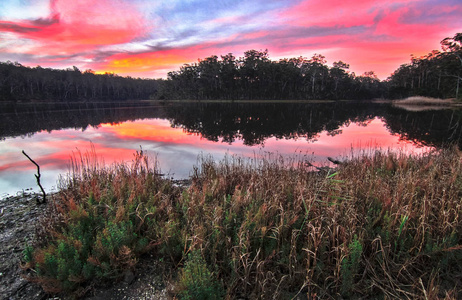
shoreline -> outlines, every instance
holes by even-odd
[[[22,253],[26,245],[26,241],[33,241],[35,238],[35,227],[39,219],[43,212],[44,207],[37,204],[35,198],[37,194],[23,191],[18,193],[18,195],[2,197],[0,201],[0,293],[4,299],[18,300],[21,299],[42,299],[46,295],[39,286],[28,281],[21,276],[22,272],[20,265],[22,258]]]

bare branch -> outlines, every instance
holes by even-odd
[[[38,186],[39,186],[42,192],[43,196],[43,201],[39,201],[37,198],[37,202],[40,204],[41,203],[46,203],[46,195],[45,191],[40,182],[40,178],[41,176],[40,172],[40,168],[38,164],[26,154],[24,150],[22,150],[23,155],[25,155],[35,166],[36,164],[37,170],[37,174],[34,174],[36,178]]]

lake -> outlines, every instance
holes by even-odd
[[[46,192],[55,191],[59,175],[68,173],[70,159],[74,154],[89,152],[93,148],[106,164],[118,161],[131,161],[135,152],[141,148],[152,157],[157,157],[162,172],[176,179],[187,178],[201,155],[220,160],[226,155],[236,155],[250,158],[269,155],[304,156],[318,166],[329,165],[327,157],[337,158],[363,152],[370,152],[376,149],[420,153],[452,143],[461,144],[462,114],[460,110],[445,109],[428,111],[409,111],[394,107],[386,103],[329,102],[308,104],[304,103],[213,103],[153,104],[141,103],[134,104],[114,103],[44,104],[2,104],[0,127],[0,197],[27,189],[39,190],[35,181],[36,167],[21,153],[22,149],[41,166],[42,180]]]

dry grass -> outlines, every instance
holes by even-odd
[[[168,260],[175,266],[186,264],[188,272],[202,272],[181,277],[210,281],[229,298],[244,297],[264,299],[290,298],[304,295],[310,298],[372,298],[453,299],[462,297],[462,266],[458,265],[462,257],[462,172],[461,155],[456,148],[418,156],[378,152],[372,155],[351,158],[334,172],[313,172],[309,163],[302,158],[287,160],[277,157],[248,160],[238,157],[228,157],[218,163],[209,158],[203,158],[201,164],[193,170],[192,184],[180,193],[169,182],[158,177],[141,154],[137,156],[132,166],[118,165],[108,169],[90,168],[76,176],[72,176],[54,204],[54,208],[61,216],[43,243],[30,250],[28,266],[38,270],[37,261],[58,253],[50,250],[69,228],[86,218],[85,214],[110,220],[112,225],[86,229],[95,233],[95,244],[87,261],[94,265],[100,264],[109,251],[109,271],[132,267],[141,252],[150,251],[154,256]],[[141,249],[131,240],[115,249],[107,250],[98,238],[111,228],[129,222],[130,232],[122,234],[121,238],[133,234],[150,242]],[[61,279],[43,271],[40,280],[55,283]],[[188,254],[203,256],[188,264]],[[183,290],[178,293],[187,299],[188,291]],[[188,286],[184,281],[178,286]]]
[[[392,102],[394,106],[410,111],[418,111],[435,110],[446,109],[454,105],[453,99],[443,99],[426,97],[418,96],[410,97],[400,100],[395,100]]]
[[[435,107],[436,106],[443,106],[447,107],[452,105],[455,102],[451,99],[444,99],[427,97],[419,96],[412,96],[414,97],[409,97],[405,99],[397,100],[395,100],[392,102],[395,106],[408,108],[412,110],[416,110],[418,109],[414,106],[419,106],[421,110],[422,109],[424,108],[426,109],[430,109]]]
[[[397,104],[414,105],[447,105],[453,103],[453,100],[449,99],[444,99],[427,97],[419,96],[412,96],[414,97],[409,97],[405,99],[400,100],[396,100],[393,102]]]
[[[462,224],[460,220],[462,205],[460,201],[462,184],[460,155],[456,150],[418,157],[378,152],[371,157],[358,157],[341,166],[335,174],[308,173],[303,162],[294,167],[293,161],[286,162],[281,159],[246,162],[236,158],[219,164],[206,160],[202,166],[202,172],[194,177],[193,184],[183,196],[188,198],[188,233],[191,237],[190,248],[202,249],[210,264],[217,266],[221,276],[232,274],[228,290],[231,294],[258,295],[262,298],[273,296],[281,297],[299,291],[310,296],[317,295],[322,298],[343,296],[368,297],[375,295],[397,298],[424,298],[425,291],[421,285],[414,285],[418,278],[431,285],[435,294],[436,277],[452,294],[459,287],[461,276],[455,275],[462,270],[452,264],[462,257],[459,234]],[[348,260],[354,255],[360,258]]]

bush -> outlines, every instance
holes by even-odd
[[[218,299],[222,299],[222,292],[218,283],[209,270],[205,261],[202,257],[199,251],[194,251],[188,255],[187,260],[184,267],[181,271],[179,282],[179,291],[178,295],[180,299],[209,300]]]
[[[151,167],[146,156],[142,151],[136,153],[132,165],[117,164],[109,167],[99,168],[94,163],[94,153],[81,156],[80,164],[74,160],[74,171],[62,184],[61,192],[54,196],[42,223],[43,227],[47,229],[42,232],[40,238],[41,242],[33,246],[27,246],[24,252],[24,259],[27,267],[36,271],[28,276],[30,280],[40,283],[47,292],[73,291],[94,280],[115,279],[120,278],[125,270],[134,268],[140,255],[162,243],[160,239],[169,239],[162,234],[166,218],[166,210],[162,207],[165,197],[174,197],[178,191],[169,181],[161,179],[155,167]]]
[[[45,220],[48,229],[39,243],[23,252],[26,265],[36,271],[31,277],[49,291],[77,289],[95,278],[117,278],[125,269],[134,267],[142,253],[149,251],[155,257],[179,266],[185,254],[190,252],[178,280],[178,297],[211,299],[215,297],[292,298],[302,293],[308,297],[335,298],[342,296],[354,298],[382,297],[389,298],[462,297],[460,286],[462,269],[459,263],[462,255],[462,212],[460,202],[462,194],[462,166],[460,152],[453,149],[418,156],[379,152],[352,158],[339,166],[336,171],[315,171],[304,158],[285,160],[279,157],[254,160],[245,160],[238,157],[228,157],[219,164],[208,158],[196,169],[190,186],[181,190],[168,181],[160,178],[155,170],[147,165],[141,152],[136,155],[132,166],[118,165],[108,168],[87,167],[70,177],[65,188],[55,197]]]

